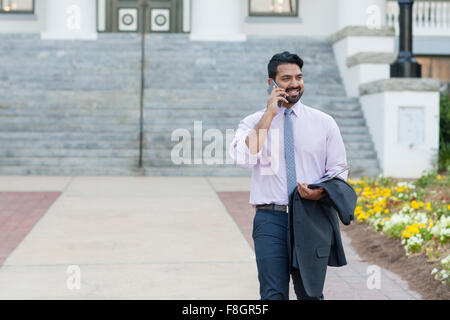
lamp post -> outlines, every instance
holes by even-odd
[[[145,44],[146,22],[146,17],[147,11],[149,7],[149,3],[145,0],[141,0],[139,5],[141,13],[141,63],[140,67],[141,71],[140,97],[140,118],[139,125],[140,123],[139,132],[139,158],[138,167],[142,169],[143,147],[144,134],[143,127],[144,115],[143,111],[145,80],[144,76],[145,66]]]
[[[400,9],[399,20],[399,28],[400,32],[399,39],[399,53],[395,62],[390,65],[390,77],[408,77],[421,78],[421,66],[414,57],[412,51],[412,42],[413,38],[412,31],[412,7],[414,0],[398,0]]]

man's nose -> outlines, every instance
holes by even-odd
[[[288,88],[296,88],[301,87],[301,81],[295,80],[294,80],[290,82],[288,86]]]

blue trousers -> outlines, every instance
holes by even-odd
[[[289,274],[288,235],[287,231],[288,225],[288,214],[284,212],[272,210],[257,210],[253,222],[253,230],[252,237],[254,241],[255,253],[258,272],[258,278],[260,285],[260,292],[261,300],[289,300],[289,287],[290,275],[292,278],[295,292],[298,300],[324,300],[323,294],[319,297],[309,297],[305,291],[302,281],[299,268],[291,268],[291,274]]]

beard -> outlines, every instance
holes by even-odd
[[[292,90],[298,89],[299,93],[298,95],[292,96],[286,95],[286,99],[288,100],[290,104],[294,104],[298,102],[302,96],[303,92],[303,89],[299,88],[293,88],[286,91],[287,93]]]

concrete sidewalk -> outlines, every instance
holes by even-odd
[[[7,201],[0,202],[0,221],[6,221],[0,231],[6,240],[0,242],[0,252],[6,255],[0,270],[0,299],[259,299],[259,286],[253,248],[248,236],[254,212],[246,205],[239,216],[238,208],[230,208],[230,202],[224,199],[233,192],[236,200],[248,202],[249,178],[160,177],[67,177],[1,176],[0,181],[0,200],[3,195]],[[329,268],[324,293],[325,299],[416,299],[420,297],[395,275],[381,268],[381,290],[369,290],[366,285],[368,264],[363,263],[351,247],[344,234],[345,250],[350,265],[340,268]],[[43,201],[52,201],[40,216],[37,210],[32,210],[36,199],[25,203],[19,197],[24,190],[29,196],[36,192]],[[73,265],[79,267],[81,278],[81,289],[69,289],[73,275],[68,268]],[[19,214],[23,218],[14,220]],[[295,298],[291,291],[291,300]]]

